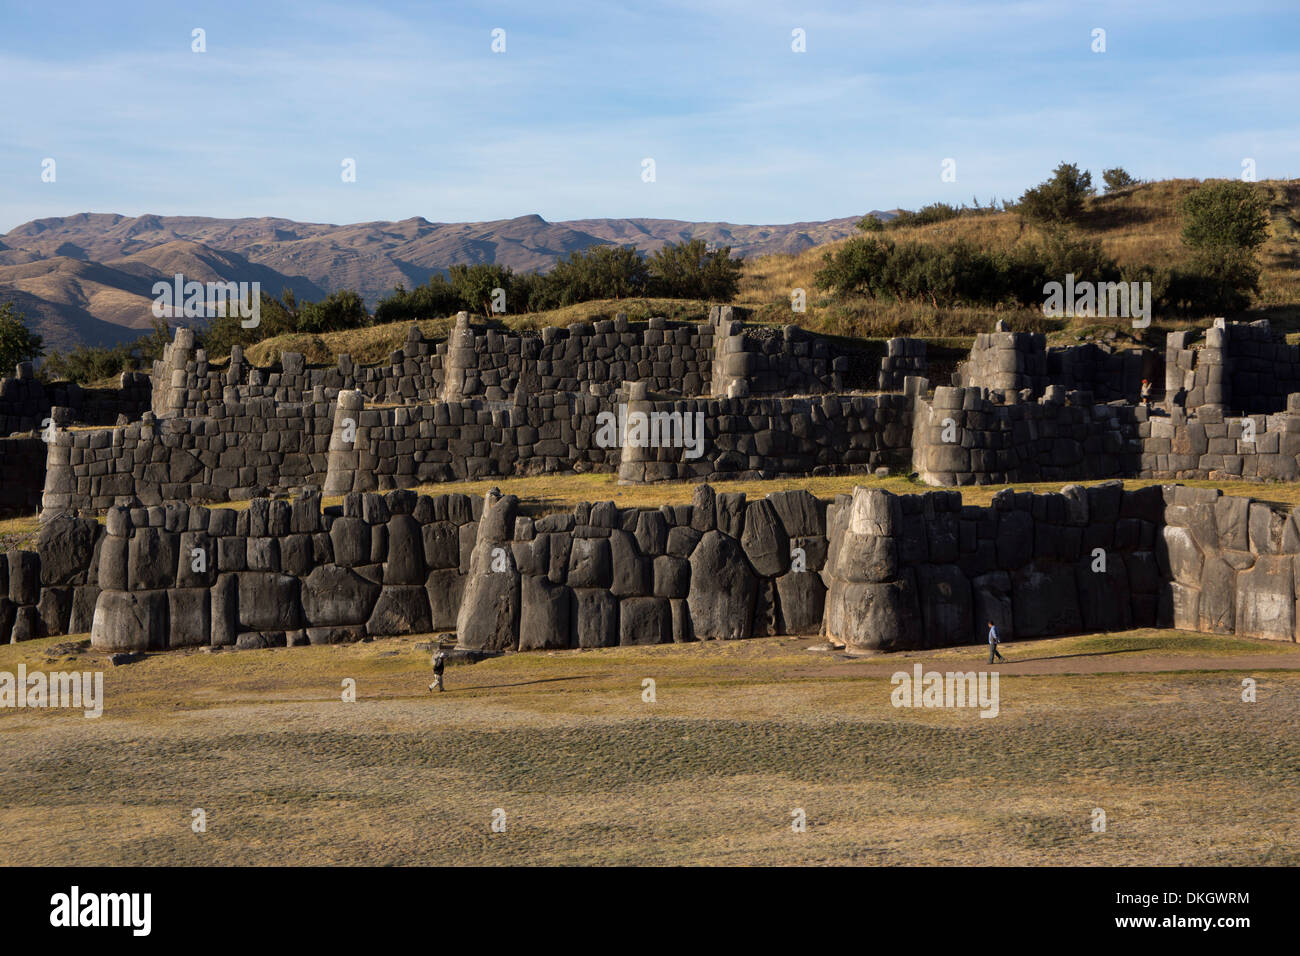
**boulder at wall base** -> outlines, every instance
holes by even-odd
[[[571,614],[573,601],[571,589],[563,585],[554,585],[543,574],[522,577],[518,650],[564,649],[571,646],[572,636]]]
[[[426,633],[432,629],[428,596],[424,585],[386,585],[382,589],[365,626],[367,634],[373,636],[391,636]]]
[[[458,645],[466,648],[482,650],[514,650],[518,645],[520,606],[520,576],[514,564],[512,551],[485,540],[474,547],[471,557],[464,592],[457,620]],[[495,557],[505,570],[494,570],[494,553],[499,552]]]
[[[236,575],[238,579],[238,613],[241,630],[276,631],[295,629],[300,626],[299,582],[296,578],[273,572],[241,572]]]
[[[916,588],[910,573],[889,582],[837,583],[828,593],[827,623],[829,636],[858,648],[888,650],[916,649],[923,646],[922,620],[916,597]]]
[[[108,651],[138,651],[165,650],[168,644],[168,599],[166,591],[117,591],[105,590],[99,594],[91,629],[91,643],[93,647]]]
[[[809,634],[818,632],[823,618],[826,589],[819,574],[814,569],[800,572],[792,571],[776,579],[775,584],[777,591],[780,622],[779,633],[788,634]]]
[[[653,645],[672,642],[671,608],[668,599],[652,597],[632,597],[621,600],[619,611],[620,645]]]
[[[306,626],[323,627],[360,625],[368,621],[381,588],[348,568],[331,565],[324,565],[314,569],[302,582],[301,597]]]
[[[705,533],[690,556],[691,584],[688,598],[693,634],[700,640],[748,638],[752,633],[754,606],[757,590],[757,582],[737,540],[716,530]]]
[[[456,628],[459,609],[462,602],[466,576],[461,574],[456,567],[432,570],[427,577],[425,586],[429,601],[431,613],[431,629],[435,631],[450,630]]]
[[[605,589],[582,588],[573,590],[572,624],[574,629],[574,645],[581,648],[611,647],[617,645],[620,637],[619,622],[619,601]]]
[[[1036,562],[1018,570],[1012,575],[1015,634],[1020,638],[1076,633],[1083,629],[1073,566],[1067,565]]]

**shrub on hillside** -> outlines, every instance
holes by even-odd
[[[1107,192],[1110,193],[1133,186],[1138,185],[1139,181],[1122,168],[1116,167],[1102,171],[1103,179]]]
[[[1077,165],[1063,162],[1056,167],[1051,178],[1025,192],[1017,205],[1018,212],[1030,220],[1046,223],[1068,223],[1079,219],[1083,212],[1086,199],[1094,193],[1090,173],[1079,169]]]
[[[693,239],[677,244],[669,244],[656,251],[649,259],[650,293],[658,297],[728,301],[735,297],[743,267],[743,260],[731,257],[729,246],[710,251],[702,239]]]
[[[1255,189],[1245,182],[1233,180],[1207,183],[1191,192],[1183,202],[1184,227],[1182,241],[1192,248],[1222,250],[1253,250],[1265,242],[1268,235],[1269,221],[1264,204]]]

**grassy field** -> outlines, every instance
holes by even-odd
[[[793,638],[515,655],[448,670],[446,694],[428,693],[428,656],[410,637],[357,645],[214,653],[172,652],[106,671],[104,716],[91,720],[67,711],[1,710],[0,727],[6,758],[0,773],[0,864],[924,864],[1300,864],[1298,800],[1300,647],[1165,631],[1136,632],[1011,643],[1000,671],[1000,712],[990,720],[971,710],[899,710],[890,705],[891,674],[919,663],[939,671],[983,668],[982,647],[863,657],[811,649],[813,640]],[[95,652],[70,652],[63,638],[0,647],[0,671],[105,668]],[[1258,680],[1258,703],[1239,700],[1244,676]],[[1094,807],[1107,813],[1106,833],[1090,830]],[[344,678],[356,680],[357,702],[340,699]],[[190,829],[195,808],[206,811],[207,831]],[[806,812],[807,833],[791,830],[794,810]],[[496,809],[506,812],[505,833],[490,829]],[[655,702],[641,699],[646,678],[655,680]]]

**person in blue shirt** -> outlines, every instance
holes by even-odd
[[[1000,638],[996,627],[993,621],[988,621],[989,664],[993,664],[996,656],[998,661],[1006,661],[999,652],[997,646],[1000,642]]]

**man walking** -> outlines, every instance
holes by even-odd
[[[435,677],[434,682],[429,685],[429,690],[432,691],[436,688],[439,692],[444,691],[443,677],[445,664],[446,656],[443,652],[439,651],[433,656],[433,669]]]
[[[1006,661],[998,650],[997,646],[1000,642],[1000,638],[996,627],[993,621],[988,621],[989,665],[993,664],[996,656],[998,661]]]

